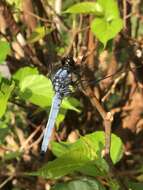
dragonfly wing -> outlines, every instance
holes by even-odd
[[[62,99],[61,98],[58,93],[56,93],[53,99],[51,108],[48,121],[44,132],[44,136],[41,148],[41,152],[44,153],[45,153],[48,147],[49,142],[51,137],[55,122],[57,115],[59,111]]]

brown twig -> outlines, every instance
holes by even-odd
[[[47,15],[47,17],[49,13],[47,9],[46,8],[47,6],[50,10],[54,11],[53,12],[59,20],[66,31],[70,30],[69,29],[69,28],[65,22],[63,20],[60,15],[56,13],[56,12],[53,8],[48,2],[49,1],[44,2],[44,0],[41,0],[41,2],[45,11]]]
[[[6,35],[10,37],[11,41],[13,41],[13,38],[16,37],[17,41],[21,47],[24,51],[25,56],[30,64],[36,65],[36,66],[40,67],[40,66],[44,67],[44,66],[39,60],[35,54],[32,48],[27,44],[26,40],[22,34],[20,30],[20,28],[17,24],[11,12],[11,10],[9,6],[3,1],[1,1],[0,4],[0,8],[1,14],[3,17],[5,21],[5,26],[6,24],[5,31]],[[7,31],[8,29],[8,33]]]
[[[100,114],[103,120],[104,120],[105,130],[105,156],[108,157],[110,153],[111,139],[111,124],[113,120],[113,116],[112,116],[111,112],[106,112],[102,106],[101,105],[99,101],[93,93],[90,87],[87,87],[85,91],[85,89],[83,89],[84,94],[89,97],[90,97],[91,102],[94,107],[96,107],[96,108]]]
[[[20,148],[20,151],[24,151],[22,150],[25,149],[25,146],[27,150],[27,146],[28,144],[39,131],[41,128],[41,126],[40,126],[38,127],[37,128],[26,140],[22,145]]]
[[[12,180],[14,176],[13,175],[8,177],[0,184],[0,189],[2,189],[8,182]]]

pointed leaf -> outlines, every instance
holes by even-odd
[[[9,82],[2,82],[0,92],[0,118],[3,116],[6,110],[9,97],[10,97],[11,93],[14,88],[15,85],[13,81],[12,84],[9,84]]]
[[[99,40],[100,41],[104,44],[104,48],[105,47],[107,42],[111,39],[115,37],[122,28],[123,27],[123,23],[121,19],[119,18],[112,20],[108,22],[108,21],[104,19],[106,18],[96,18],[92,21],[91,25],[91,29],[92,31],[96,36]]]
[[[117,1],[115,0],[105,0],[107,1],[102,0],[98,0],[98,2],[103,9],[104,15],[103,17],[99,17],[94,19],[91,24],[91,29],[92,31],[96,36],[104,45],[105,48],[107,42],[111,39],[115,37],[120,31],[123,27],[123,22],[121,18],[120,20],[120,16]]]
[[[53,179],[59,178],[65,175],[72,173],[76,171],[78,171],[79,168],[84,166],[84,165],[88,164],[89,158],[87,157],[87,153],[86,151],[82,146],[80,152],[79,149],[72,151],[69,155],[69,152],[65,154],[51,162],[49,162],[36,172],[32,172],[31,175],[44,177],[45,178],[49,178]],[[82,155],[81,153],[82,150]]]
[[[103,15],[103,10],[99,3],[95,2],[80,2],[82,3],[78,3],[68,8],[64,13],[72,13],[77,14],[84,13],[89,14],[91,13],[97,15]]]
[[[78,107],[81,108],[81,103],[76,99],[72,97],[67,97],[69,98],[64,98],[63,102],[62,103],[62,107],[66,109],[70,109],[80,113],[80,109],[76,108]]]
[[[103,148],[104,148],[105,144],[105,133],[103,132],[97,132],[90,134],[86,135],[78,140],[74,143],[63,142],[59,143],[53,142],[51,143],[52,147],[52,152],[58,157],[65,153],[66,152],[71,151],[82,144],[83,138],[85,142],[90,143],[90,145],[91,147],[88,148],[92,148],[95,149],[98,154],[98,157],[101,156]],[[110,152],[112,160],[115,163],[119,161],[122,158],[123,154],[123,144],[120,138],[113,134],[112,133],[111,140],[111,148]]]
[[[99,133],[96,137],[100,137],[100,141],[98,141],[95,137],[95,135],[94,135],[90,137],[88,135],[85,137],[80,138],[77,142],[70,145],[69,147],[64,147],[65,153],[64,151],[61,155],[61,152],[59,157],[53,161],[48,163],[36,172],[31,173],[31,175],[41,176],[47,178],[58,178],[71,173],[79,171],[85,174],[92,175],[90,176],[95,176],[100,175],[105,176],[109,170],[109,168],[106,162],[101,156],[101,151],[103,150],[103,134],[99,132]]]
[[[104,17],[109,21],[109,20],[113,20],[120,17],[118,6],[118,4],[116,0],[105,0],[107,1],[103,0],[97,0],[97,1],[100,5],[102,8],[104,13]]]

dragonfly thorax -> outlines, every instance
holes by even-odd
[[[68,69],[67,69],[63,67],[64,68],[59,69],[56,73],[53,80],[53,86],[55,93],[58,93],[61,97],[66,96],[70,93],[69,85],[72,83],[71,74]]]

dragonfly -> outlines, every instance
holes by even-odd
[[[53,98],[51,107],[48,121],[45,129],[42,143],[41,148],[41,156],[45,155],[46,151],[47,151],[48,147],[51,137],[53,129],[55,124],[56,118],[58,114],[63,98],[67,96],[71,93],[70,87],[73,83],[72,77],[72,73],[74,73],[74,69],[76,64],[73,58],[69,56],[66,57],[61,60],[62,63],[62,67],[58,69],[53,78],[52,83],[55,94]],[[116,71],[116,72],[101,79],[94,81],[94,84],[97,83],[102,80],[123,72],[123,73],[126,71],[121,71],[121,69],[120,69]],[[142,65],[138,67],[142,67]],[[76,71],[75,74],[77,74]],[[91,84],[93,81],[91,82],[90,80]]]
[[[68,96],[71,93],[70,86],[73,83],[72,78],[72,73],[73,69],[75,66],[75,62],[73,59],[73,58],[68,56],[68,57],[62,59],[62,66],[55,74],[52,81],[53,88],[55,92],[55,94],[53,98],[51,107],[49,117],[44,133],[44,135],[41,148],[41,156],[45,155],[46,152],[49,144],[52,133],[56,119],[57,116],[60,108],[61,103],[64,97]]]

